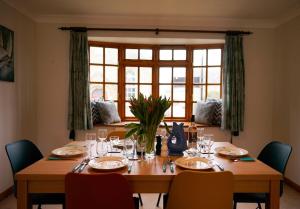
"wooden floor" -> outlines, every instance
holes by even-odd
[[[285,186],[285,188],[283,196],[281,199],[280,209],[299,209],[300,207],[300,193],[299,193],[288,186]],[[139,207],[142,209],[158,209],[156,206],[156,203],[158,195],[156,194],[142,194],[142,196],[144,203],[144,207]],[[8,197],[0,202],[0,209],[16,209],[17,205],[15,197],[12,194]],[[256,208],[256,204],[238,204],[238,209],[254,209]],[[62,207],[58,205],[46,205],[41,208],[45,209],[61,209]],[[161,202],[159,208],[162,208],[162,202]],[[201,204],[201,202],[198,203]],[[33,208],[36,209],[36,207]]]

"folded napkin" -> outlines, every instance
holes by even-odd
[[[171,132],[169,137],[168,138],[167,146],[168,146],[169,155],[172,156],[181,156],[183,155],[183,151],[187,149],[187,145],[184,133],[183,123],[179,124],[179,125],[175,122],[173,122],[172,132]],[[173,139],[176,139],[176,143],[175,144],[173,143]]]
[[[251,157],[243,157],[239,159],[240,161],[251,162],[255,161],[255,159]]]

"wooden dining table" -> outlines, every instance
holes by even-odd
[[[18,183],[17,200],[17,209],[25,209],[29,208],[29,194],[34,193],[65,193],[65,176],[79,163],[83,160],[84,156],[80,156],[76,158],[61,160],[49,160],[48,156],[15,174]],[[250,162],[239,161],[235,162],[228,158],[213,153],[213,158],[216,163],[222,165],[226,171],[231,171],[234,176],[234,192],[241,193],[268,193],[268,205],[269,209],[279,209],[280,197],[280,182],[282,175],[277,171],[257,160]],[[114,171],[122,174],[126,177],[135,193],[167,193],[172,182],[173,177],[184,170],[176,165],[173,173],[168,166],[165,173],[162,168],[164,163],[168,158],[157,156],[153,159],[133,161],[130,174],[127,170],[127,167]],[[88,174],[93,173],[103,173],[87,166],[82,173]],[[227,142],[215,142],[213,147],[226,146],[235,146]],[[221,172],[216,165],[210,172]],[[218,185],[211,185],[217,190]]]

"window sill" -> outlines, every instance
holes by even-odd
[[[133,123],[134,121],[130,122],[132,121],[125,121],[123,122],[122,120],[122,122],[110,124],[109,125],[101,124],[94,124],[94,127],[123,127],[128,124],[131,123]],[[219,127],[219,126],[204,124],[200,124],[196,123],[196,126],[199,127]],[[184,123],[184,127],[186,127],[190,126],[190,122],[186,122],[184,121],[180,122],[176,121],[178,123]],[[166,122],[166,124],[170,127],[172,127],[173,122]],[[161,127],[165,125],[162,122],[160,125]],[[134,122],[136,123],[138,123],[138,122]]]

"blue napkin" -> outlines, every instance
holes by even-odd
[[[179,125],[175,122],[173,122],[173,126],[172,131],[169,137],[168,138],[168,142],[167,142],[169,154],[171,156],[181,156],[183,155],[183,151],[187,149],[187,144],[184,132],[183,123],[180,123]],[[171,141],[174,139],[176,139],[176,143],[175,144]]]

